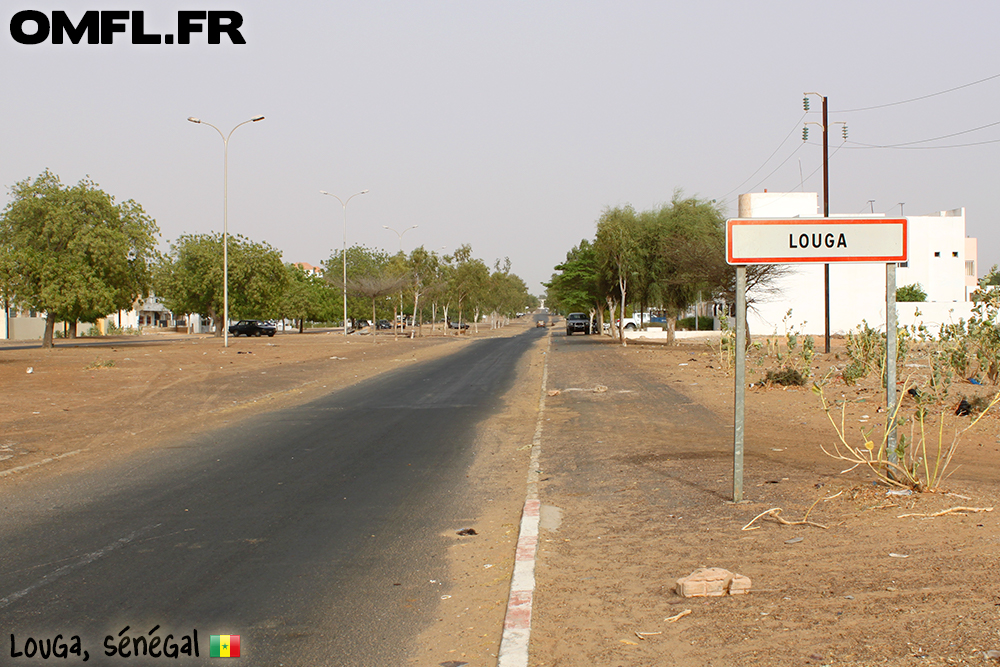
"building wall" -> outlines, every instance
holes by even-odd
[[[919,283],[928,295],[928,302],[896,307],[900,325],[908,325],[921,321],[929,325],[968,319],[973,304],[968,301],[968,296],[975,288],[966,277],[967,259],[976,264],[975,240],[965,238],[965,209],[957,209],[926,216],[908,216],[908,262],[896,272],[897,286]],[[788,274],[777,281],[775,294],[770,295],[751,291],[748,318],[751,332],[757,334],[784,333],[786,324],[805,334],[823,335],[825,321],[823,264],[810,265],[788,265]],[[872,327],[884,329],[886,310],[886,264],[834,263],[830,265],[830,329],[832,334],[843,334],[859,326],[864,319]],[[814,193],[751,193],[740,197],[740,217],[812,217],[816,215],[818,196]],[[792,315],[784,321],[789,310]]]

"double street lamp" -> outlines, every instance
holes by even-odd
[[[226,136],[217,126],[194,117],[188,117],[188,121],[198,124],[203,124],[213,128],[220,134],[224,143],[224,230],[223,239],[224,261],[224,319],[223,323],[224,339],[224,346],[228,348],[228,323],[229,319],[228,310],[228,191],[228,147],[229,139],[237,128],[248,123],[257,122],[264,119],[264,115],[258,115],[236,125]]]
[[[402,237],[406,232],[418,227],[418,225],[414,225],[400,232],[388,226],[384,225],[383,224],[383,228],[393,232],[398,235],[399,241],[399,252],[402,253]]]
[[[348,335],[347,316],[347,301],[346,270],[347,212],[347,205],[353,197],[365,194],[370,191],[366,189],[352,195],[345,200],[343,200],[338,196],[323,190],[320,191],[321,194],[331,196],[337,199],[342,204],[344,219],[344,228],[343,251],[342,257],[343,261],[343,305],[344,327],[344,335]]]

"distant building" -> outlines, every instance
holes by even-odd
[[[309,275],[322,277],[323,273],[323,269],[321,267],[317,267],[305,262],[299,262],[292,265],[299,268]]]
[[[939,325],[969,318],[973,305],[969,297],[977,288],[977,240],[966,236],[965,208],[961,208],[922,216],[908,216],[908,261],[897,265],[896,287],[918,283],[927,295],[927,303],[897,303],[898,320],[901,326],[924,322],[935,334]],[[750,293],[749,298],[755,301],[747,315],[751,333],[784,333],[784,319],[788,311],[793,311],[788,323],[804,334],[821,335],[825,332],[823,264],[789,265],[789,273],[778,280],[773,295]],[[832,334],[842,334],[859,326],[864,319],[871,327],[884,329],[886,319],[885,296],[886,264],[832,263],[830,267],[830,329]],[[739,218],[820,218],[817,193],[764,193],[742,194],[739,199]]]

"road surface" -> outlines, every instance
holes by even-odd
[[[413,637],[432,620],[436,604],[447,591],[444,535],[468,520],[465,473],[473,456],[471,435],[477,423],[502,407],[499,398],[513,382],[516,362],[546,330],[530,329],[521,336],[479,340],[445,358],[395,371],[298,407],[256,416],[229,428],[190,440],[181,434],[163,446],[86,473],[54,475],[0,491],[0,620],[5,656],[31,649],[34,642],[60,634],[72,650],[72,637],[79,637],[80,658],[70,653],[68,662],[80,661],[85,650],[91,664],[120,664],[121,656],[106,657],[111,646],[131,652],[159,638],[156,651],[197,633],[200,657],[169,660],[173,665],[205,661],[211,634],[240,635],[242,665],[402,665]]]

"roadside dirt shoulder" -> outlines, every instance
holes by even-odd
[[[965,440],[959,455],[964,463],[947,482],[947,493],[895,496],[861,469],[841,473],[848,466],[826,457],[819,448],[837,438],[809,389],[755,388],[747,398],[745,503],[732,505],[732,379],[720,370],[718,357],[706,346],[618,346],[606,339],[554,337],[549,374],[550,391],[542,450],[542,501],[562,522],[540,535],[531,660],[532,666],[579,665],[909,665],[985,664],[984,651],[1000,649],[1000,606],[994,567],[1000,554],[1000,512],[967,512],[928,516],[957,506],[991,508],[999,502],[996,420],[987,421]],[[676,579],[702,567],[722,567],[753,579],[749,596],[681,599],[674,591]],[[874,388],[834,386],[830,389],[852,398],[846,418],[853,432],[876,420],[878,402]],[[776,508],[789,523],[808,519],[812,524],[784,525],[764,512]],[[821,371],[839,362],[832,356],[815,362]]]

